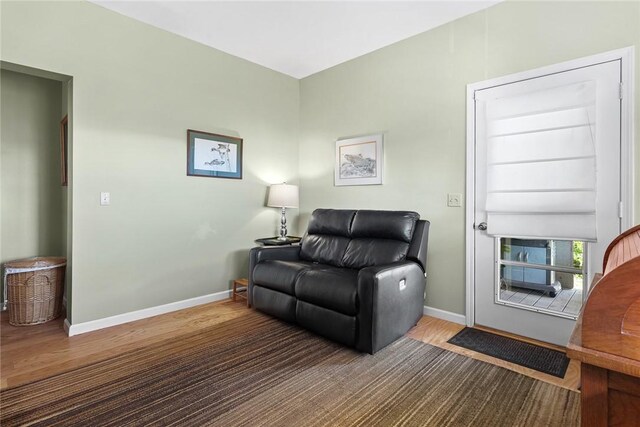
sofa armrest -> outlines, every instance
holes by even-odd
[[[247,297],[249,306],[253,305],[252,291],[253,289],[253,272],[256,265],[261,262],[267,260],[275,260],[296,261],[300,259],[299,256],[301,247],[297,245],[295,246],[279,246],[255,247],[250,250]]]
[[[381,266],[367,267],[360,270],[358,277],[358,296],[360,303],[358,318],[359,328],[357,347],[360,351],[374,353],[403,335],[418,322],[423,313],[426,279],[421,267],[418,263],[411,261],[405,261]]]
[[[426,220],[419,220],[416,224],[413,236],[407,255],[407,260],[416,261],[421,267],[426,274],[427,258],[427,252],[429,232],[430,222]]]

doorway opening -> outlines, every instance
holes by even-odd
[[[62,322],[71,312],[71,275],[72,139],[72,77],[2,61],[0,65],[1,103],[0,168],[0,264],[10,263],[12,269],[5,269],[4,274],[23,274],[22,270],[39,271],[35,263],[17,263],[13,261],[46,256],[43,265],[55,259],[54,267],[59,267],[66,257],[66,270],[62,300],[63,310],[58,322]],[[11,292],[8,288],[18,289],[18,283],[8,285],[6,280],[0,290],[3,328],[8,325]],[[40,282],[44,277],[52,280],[53,269],[51,273],[33,275],[33,292],[47,292],[52,290]],[[30,325],[50,316],[41,314],[26,317],[24,325]],[[33,302],[33,309],[44,309],[46,304],[39,306]],[[31,304],[25,303],[25,310],[31,311]],[[55,274],[58,278],[61,274],[56,270]]]
[[[537,239],[497,238],[496,242],[499,246],[497,281],[496,288],[497,303],[543,313],[576,319],[582,306],[584,291],[584,280],[587,270],[585,259],[586,242],[582,241]]]

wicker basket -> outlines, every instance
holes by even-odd
[[[40,324],[57,318],[61,313],[66,263],[66,259],[62,257],[40,257],[9,262],[4,264],[9,314],[9,324],[16,326],[22,326]]]

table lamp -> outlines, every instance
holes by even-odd
[[[286,213],[286,208],[298,208],[299,200],[299,195],[298,186],[283,183],[281,184],[274,184],[270,186],[269,194],[267,204],[267,206],[281,208],[281,220],[280,235],[278,236],[278,240],[287,240]]]

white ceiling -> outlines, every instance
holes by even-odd
[[[111,10],[296,78],[302,78],[488,7],[501,0],[441,1],[130,1],[90,0],[95,3]]]

